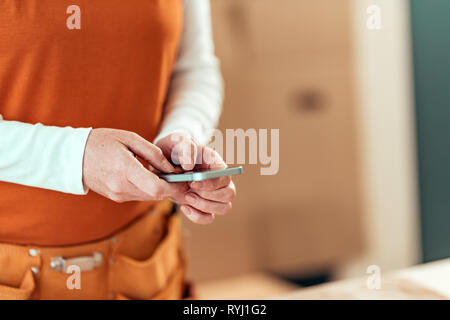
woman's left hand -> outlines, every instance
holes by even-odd
[[[210,180],[191,182],[189,184],[190,188],[184,195],[184,199],[175,199],[181,206],[181,210],[192,222],[200,224],[208,224],[213,222],[215,215],[225,215],[231,210],[232,202],[236,195],[236,187],[229,176]],[[175,133],[167,136],[159,140],[156,144],[163,152],[165,156],[175,164],[179,164],[184,171],[192,171],[214,169],[222,169],[227,167],[221,156],[211,148],[201,145],[186,135]]]

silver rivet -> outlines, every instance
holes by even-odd
[[[114,244],[116,244],[118,240],[117,237],[113,237],[112,239],[111,237],[111,242]]]
[[[114,300],[116,296],[115,293],[109,293],[109,297],[112,301],[113,298]]]
[[[33,257],[36,257],[38,255],[38,251],[35,249],[30,249],[29,251],[29,255]]]
[[[39,272],[38,268],[34,267],[32,267],[31,270],[33,274],[37,275]]]
[[[50,267],[51,269],[55,269],[61,264],[57,261],[51,261],[50,263]]]

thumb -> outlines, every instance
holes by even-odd
[[[196,161],[199,156],[199,151],[201,151],[201,147],[187,134],[181,133],[173,133],[158,141],[157,144],[162,150],[165,156],[169,159],[174,163],[181,166],[185,171],[189,171],[193,170],[196,164]]]
[[[192,140],[184,140],[175,146],[172,152],[172,157],[176,157],[178,161],[181,166],[185,171],[189,171],[193,170],[196,164],[197,156],[199,149],[196,143]]]

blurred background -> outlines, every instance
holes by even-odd
[[[190,266],[190,278],[196,281],[200,297],[213,298],[264,298],[297,288],[339,279],[363,276],[370,265],[378,265],[383,273],[450,256],[450,150],[448,141],[450,136],[450,35],[450,2],[443,0],[211,0],[216,48],[226,84],[226,100],[220,128],[280,129],[280,171],[274,176],[260,176],[260,165],[245,165],[245,175],[235,178],[238,194],[229,216],[217,218],[214,224],[206,227],[184,222]],[[374,11],[367,11],[372,4],[380,8],[381,28],[370,29],[367,23]]]

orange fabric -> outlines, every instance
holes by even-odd
[[[160,203],[152,210],[126,228],[110,238],[88,244],[62,247],[41,247],[0,244],[0,299],[181,299],[184,293],[185,285],[184,281],[185,265],[180,246],[180,224],[179,217],[175,215],[169,216],[171,204],[165,201]],[[50,269],[51,258],[60,256],[66,259],[83,256],[91,256],[95,252],[103,253],[103,264],[93,270],[80,273],[81,289],[68,289],[67,280],[73,274],[64,274]],[[30,248],[36,250],[39,255],[32,257],[29,253]],[[31,273],[31,268],[37,269],[37,274]]]
[[[29,0],[25,1],[0,1],[0,112],[5,119],[33,123],[40,122],[47,125],[82,127],[107,127],[134,131],[150,141],[156,136],[182,29],[182,0],[98,0],[94,1]],[[112,234],[144,212],[151,204],[137,202],[117,204],[92,192],[83,197],[0,182],[0,242],[20,244],[51,245],[67,245],[89,242]],[[71,15],[65,12],[71,4],[80,7],[80,29],[68,29],[66,22]]]

